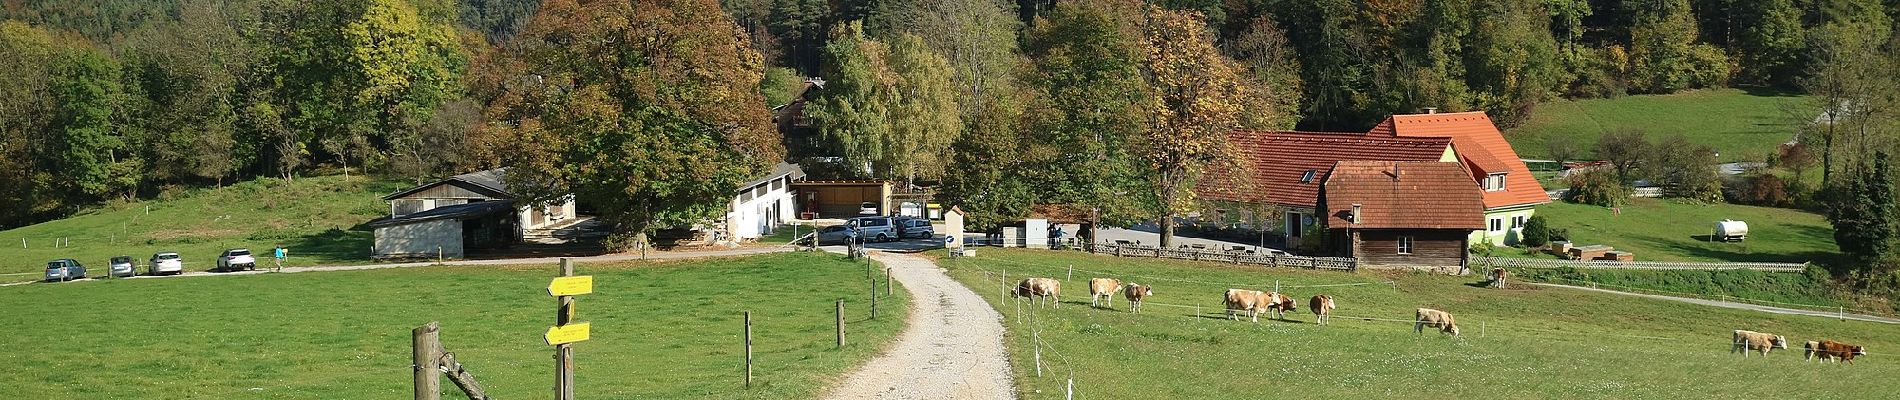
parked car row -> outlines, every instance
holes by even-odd
[[[60,282],[88,278],[86,267],[78,260],[68,258],[49,261],[45,271],[45,282]],[[254,270],[256,265],[255,258],[248,249],[237,248],[223,251],[219,256],[212,271]],[[144,275],[175,275],[184,273],[182,256],[175,252],[157,252],[150,257]],[[117,256],[110,259],[108,265],[108,277],[129,277],[141,275],[131,256]]]
[[[935,238],[934,228],[929,220],[920,218],[904,216],[874,216],[850,218],[843,224],[821,228],[815,236],[820,245],[833,244],[843,244],[854,237],[863,242],[886,242],[918,238]]]

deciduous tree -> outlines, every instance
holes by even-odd
[[[1155,92],[1144,109],[1147,118],[1141,151],[1157,203],[1155,211],[1161,227],[1160,246],[1171,246],[1175,215],[1193,210],[1197,203],[1191,189],[1209,164],[1229,154],[1226,136],[1240,125],[1244,88],[1240,82],[1242,66],[1217,52],[1201,16],[1191,11],[1172,11],[1150,8],[1145,30],[1143,70]]]

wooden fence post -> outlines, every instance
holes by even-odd
[[[845,342],[845,335],[844,318],[843,314],[844,310],[844,300],[841,299],[836,300],[835,314],[836,336],[836,346],[841,349]]]
[[[878,297],[876,293],[876,281],[872,279],[870,287],[870,318],[874,320],[878,318]]]
[[[894,289],[892,283],[892,279],[893,279],[891,275],[892,269],[891,267],[887,267],[885,273],[886,271],[886,282],[887,296],[894,295]]]
[[[744,379],[745,385],[749,390],[751,386],[753,371],[753,356],[752,325],[752,313],[749,311],[744,311],[744,339],[745,375]]]
[[[490,398],[482,387],[475,379],[472,373],[468,372],[452,353],[441,351],[441,365],[447,370],[450,381],[463,391],[471,400],[489,400]]]
[[[412,353],[414,389],[414,400],[440,400],[440,387],[439,383],[440,371],[440,346],[438,334],[439,328],[438,323],[433,321],[412,330]]]
[[[556,367],[555,400],[574,400],[574,382],[571,343],[556,344]],[[573,301],[572,296],[557,296],[558,305],[556,326],[565,326],[569,324],[573,316]],[[572,260],[568,258],[560,259],[559,276],[563,277],[574,276],[574,265]]]

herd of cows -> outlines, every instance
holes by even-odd
[[[1297,312],[1298,304],[1293,298],[1282,293],[1243,289],[1229,289],[1222,297],[1229,320],[1238,320],[1243,314],[1256,323],[1260,315],[1272,312],[1275,319],[1283,319],[1286,312]],[[1092,307],[1108,306],[1112,308],[1112,300],[1116,292],[1121,292],[1130,303],[1130,312],[1139,313],[1142,301],[1154,294],[1152,286],[1132,282],[1124,283],[1114,278],[1094,278],[1088,281]],[[1028,278],[1022,280],[1008,293],[1017,298],[1028,298],[1040,307],[1046,299],[1051,307],[1058,308],[1060,303],[1061,281],[1051,278]],[[1424,328],[1430,327],[1455,336],[1460,334],[1453,315],[1443,311],[1426,308],[1418,308],[1414,320],[1414,331],[1421,333]],[[1315,315],[1315,324],[1328,325],[1333,310],[1338,306],[1330,295],[1320,294],[1309,298],[1308,309]]]
[[[1235,320],[1244,315],[1257,323],[1259,315],[1271,312],[1275,318],[1284,319],[1284,313],[1297,311],[1298,305],[1293,298],[1282,293],[1243,289],[1228,289],[1223,298],[1228,319]],[[1151,286],[1109,278],[1093,278],[1088,281],[1092,307],[1106,306],[1111,308],[1115,292],[1121,292],[1130,304],[1130,312],[1139,313],[1142,301],[1154,294]],[[1039,307],[1047,298],[1051,307],[1059,307],[1061,286],[1061,281],[1051,278],[1028,278],[1020,281],[1009,294],[1017,298],[1029,298]],[[1856,356],[1866,355],[1864,347],[1828,340],[1806,341],[1804,357],[1808,360],[1834,361],[1851,363]],[[1745,356],[1752,351],[1760,351],[1764,357],[1774,348],[1787,349],[1786,339],[1782,336],[1745,330],[1734,330],[1731,352],[1739,351]],[[1417,308],[1414,321],[1414,331],[1421,334],[1428,326],[1457,337],[1460,332],[1452,314],[1437,309]],[[1309,309],[1315,316],[1315,324],[1328,324],[1332,312],[1337,306],[1331,296],[1319,293],[1308,300]],[[1510,274],[1505,269],[1497,268],[1488,273],[1489,287],[1503,287]]]

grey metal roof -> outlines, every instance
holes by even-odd
[[[504,167],[494,169],[456,175],[446,179],[400,191],[383,197],[384,200],[394,200],[426,189],[445,184],[453,184],[460,183],[472,190],[492,192],[488,194],[501,198],[511,199],[517,197],[509,188],[504,178],[508,168]]]
[[[377,227],[412,224],[422,222],[445,219],[469,219],[513,211],[515,202],[511,200],[500,200],[498,201],[485,201],[440,207],[399,217],[381,219],[367,223],[368,227]]]
[[[796,164],[780,162],[775,164],[773,170],[768,174],[764,176],[747,182],[733,189],[737,191],[744,191],[757,185],[771,181],[771,180],[790,175],[793,180],[802,179],[805,175],[800,166]]]

